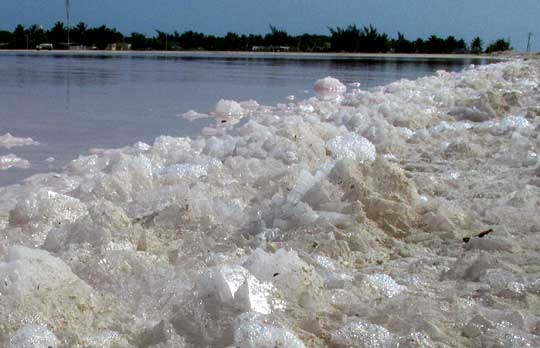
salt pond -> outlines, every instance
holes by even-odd
[[[67,161],[75,158],[80,154],[88,154],[88,149],[121,147],[139,141],[151,142],[159,135],[190,136],[197,135],[206,124],[204,120],[189,122],[178,117],[189,110],[205,113],[213,110],[219,99],[247,100],[254,99],[261,104],[272,105],[288,101],[285,97],[294,96],[299,101],[312,95],[313,81],[326,76],[335,76],[345,83],[360,82],[364,88],[387,84],[401,78],[411,79],[431,74],[440,69],[456,71],[472,63],[486,63],[485,59],[381,59],[345,59],[339,56],[280,56],[185,53],[133,53],[123,54],[86,52],[76,53],[57,52],[11,53],[0,53],[0,137],[10,132],[14,137],[31,138],[40,143],[39,147],[21,147],[6,149],[0,141],[0,156],[12,154],[30,161],[32,165],[26,169],[14,168],[0,172],[0,186],[14,183],[34,173],[61,169]]]

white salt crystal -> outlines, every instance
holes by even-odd
[[[0,156],[0,170],[6,170],[13,167],[18,168],[24,169],[29,168],[31,164],[28,160],[23,159],[13,154],[9,154],[4,156]]]
[[[39,142],[34,141],[32,138],[25,138],[15,137],[10,134],[11,133],[7,133],[4,135],[0,136],[0,148],[7,148],[7,149],[18,146],[33,145],[39,145]]]
[[[16,331],[14,335],[10,338],[10,348],[55,348],[59,347],[60,342],[54,334],[44,325],[27,324]]]
[[[331,100],[337,98],[346,92],[346,86],[342,84],[339,80],[332,77],[327,77],[316,81],[313,88],[316,95],[323,100]]]
[[[341,135],[329,140],[326,144],[326,148],[330,151],[334,158],[339,159],[350,158],[359,161],[374,161],[376,158],[376,148],[369,140],[355,133],[348,133],[345,135]]]

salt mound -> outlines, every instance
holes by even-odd
[[[320,97],[269,107],[253,102],[220,101],[211,115],[215,122],[203,136],[191,138],[159,137],[151,144],[139,143],[118,149],[95,149],[69,163],[62,173],[38,174],[17,185],[0,188],[0,271],[0,346],[41,344],[65,347],[184,348],[337,347],[540,347],[537,304],[540,300],[538,257],[540,183],[538,97],[540,63],[534,59],[471,67],[459,73],[440,73],[413,81],[403,80],[375,89],[346,91],[339,81],[327,78],[315,84]]]

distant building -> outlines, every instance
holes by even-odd
[[[49,51],[53,49],[53,45],[50,43],[43,43],[36,46],[36,50],[49,50]]]
[[[90,47],[71,42],[69,44],[65,42],[61,43],[57,43],[54,48],[64,50],[87,50],[91,49]]]
[[[129,43],[119,42],[117,43],[111,43],[107,45],[106,50],[113,51],[126,51],[131,50],[131,44]]]
[[[289,52],[290,50],[290,46],[252,46],[252,51],[272,52]]]

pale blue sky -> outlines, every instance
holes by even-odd
[[[533,32],[533,50],[540,50],[540,31],[536,31],[540,16],[540,0],[453,0],[326,0],[159,0],[72,0],[72,23],[83,21],[92,26],[104,24],[115,27],[125,34],[137,31],[152,35],[155,29],[183,32],[190,29],[210,34],[224,34],[229,31],[240,33],[267,33],[269,24],[287,30],[290,34],[311,33],[328,33],[327,27],[344,26],[354,23],[358,25],[371,24],[394,37],[399,29],[410,39],[435,34],[442,36],[453,35],[464,38],[469,42],[473,37],[478,35],[488,42],[500,37],[509,38],[516,49],[525,50],[528,32]],[[28,25],[35,23],[48,27],[58,20],[65,21],[64,0],[0,0],[0,29],[12,30],[17,23]]]

